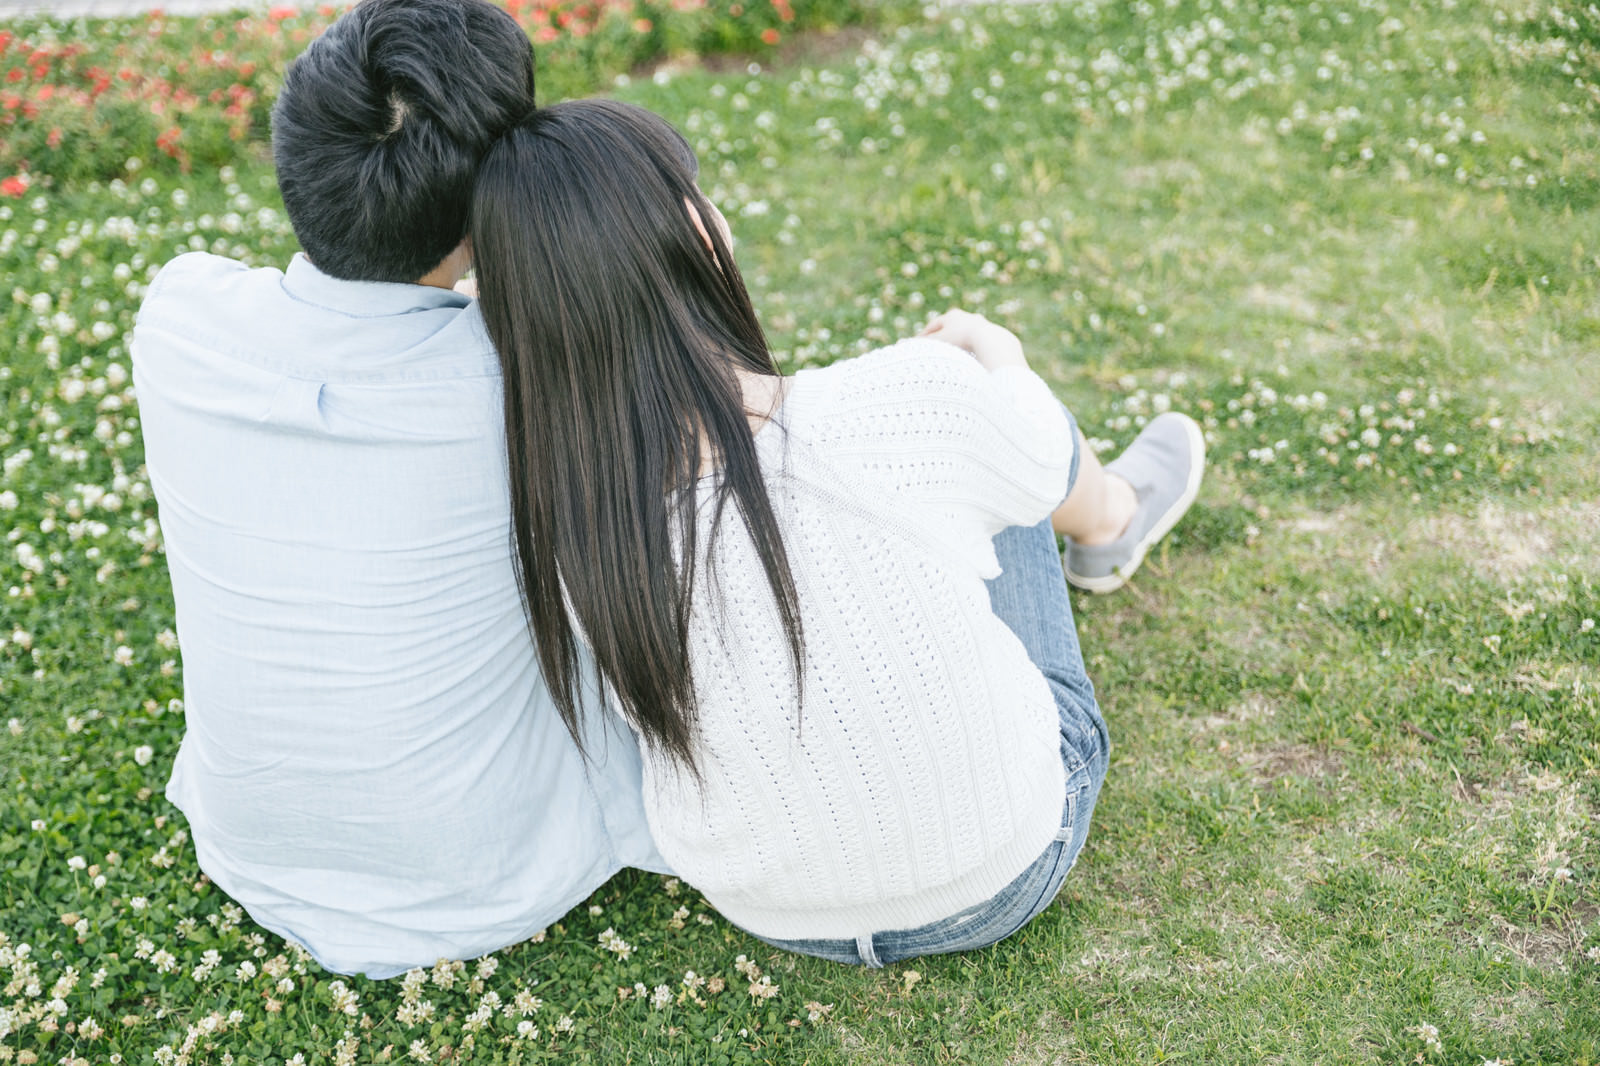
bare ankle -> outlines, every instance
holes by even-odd
[[[1121,537],[1128,527],[1137,509],[1137,496],[1131,485],[1118,475],[1106,472],[1102,507],[1096,515],[1095,528],[1073,538],[1079,543],[1090,546],[1110,543]]]

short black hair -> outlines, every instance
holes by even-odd
[[[322,272],[349,280],[413,282],[431,272],[465,237],[478,165],[493,141],[534,109],[534,61],[529,37],[506,11],[485,0],[361,0],[288,66],[272,115],[272,145],[279,186],[290,222],[304,251]]]

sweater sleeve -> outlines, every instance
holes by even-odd
[[[1033,525],[1051,513],[1067,493],[1076,444],[1069,417],[1043,381],[1030,370],[1012,367],[989,372],[964,351],[939,341],[918,337],[841,364],[828,409],[818,420],[817,434],[834,457],[855,467],[872,485],[926,505],[941,526],[935,531],[972,560],[986,579],[1000,572],[989,540],[1008,525]]]

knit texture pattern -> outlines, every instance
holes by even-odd
[[[928,924],[991,898],[1044,852],[1059,828],[1065,790],[1057,711],[1047,684],[1011,631],[992,613],[983,580],[999,573],[990,538],[1005,526],[1037,523],[1065,497],[1075,444],[1068,419],[1041,379],[1025,369],[986,372],[970,355],[941,342],[920,338],[796,376],[778,417],[757,434],[757,446],[799,594],[807,650],[802,706],[775,607],[757,554],[735,507],[728,507],[713,543],[709,479],[699,492],[699,551],[689,648],[697,698],[700,783],[659,754],[645,753],[644,789],[648,822],[664,858],[732,922],[771,938],[849,937]]]

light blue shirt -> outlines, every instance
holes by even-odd
[[[181,638],[187,729],[166,794],[189,818],[201,868],[263,926],[302,943],[329,969],[384,977],[443,958],[470,958],[522,940],[561,916],[625,864],[665,870],[645,827],[636,743],[610,714],[597,713],[587,735],[588,765],[568,735],[542,681],[513,572],[497,360],[474,303],[443,288],[334,280],[297,255],[286,273],[192,253],[168,263],[153,284],[135,326],[133,362],[149,471],[159,507]]]

